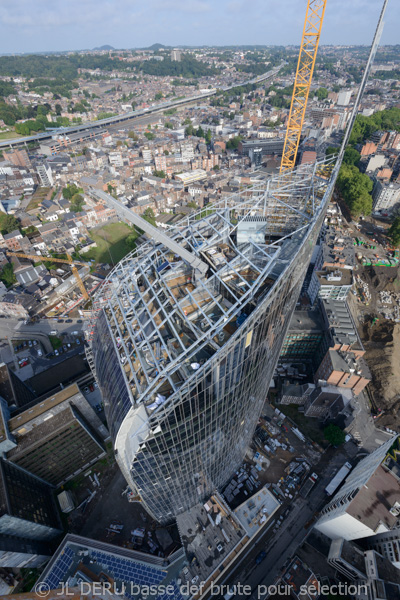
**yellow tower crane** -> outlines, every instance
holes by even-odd
[[[66,263],[70,265],[74,276],[76,280],[84,299],[88,301],[90,298],[77,269],[76,265],[88,266],[87,263],[82,262],[78,261],[74,261],[69,253],[66,253],[67,259],[62,259],[50,257],[39,255],[31,255],[23,253],[7,252],[6,254],[9,256],[14,256],[14,257],[31,259],[36,261],[41,260],[62,263]]]
[[[288,121],[283,152],[280,169],[281,173],[294,169],[309,94],[317,53],[321,31],[327,0],[308,0],[307,9],[299,55]]]

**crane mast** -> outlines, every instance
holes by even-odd
[[[82,265],[87,266],[87,263],[82,262],[78,261],[74,261],[72,257],[69,253],[66,253],[67,259],[59,259],[52,257],[45,257],[47,256],[29,254],[18,252],[6,252],[7,256],[25,258],[38,261],[39,260],[49,261],[53,262],[62,263],[66,263],[70,265],[72,272],[74,276],[85,301],[90,300],[90,297],[85,287],[77,269],[76,265]]]
[[[281,173],[292,170],[295,165],[299,143],[314,69],[316,59],[320,36],[327,0],[308,0],[307,9],[299,55],[289,115],[280,169]]]

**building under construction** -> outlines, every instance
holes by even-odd
[[[183,219],[169,237],[153,227],[152,240],[123,259],[104,282],[94,301],[93,319],[87,332],[91,347],[90,359],[101,389],[118,463],[131,487],[156,520],[166,523],[226,483],[243,459],[264,404],[270,382],[332,190],[336,172],[327,162],[302,167],[234,195]]]

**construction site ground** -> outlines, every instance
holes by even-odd
[[[374,263],[373,258],[387,259],[393,257],[392,244],[386,234],[390,224],[386,221],[370,217],[360,219],[358,223],[350,222],[342,202],[343,214],[349,221],[343,220],[344,229],[347,234],[364,242],[361,246],[355,245],[355,252],[362,254],[362,260],[357,259],[354,274],[356,282],[355,290],[348,297],[348,302],[361,339],[366,351],[365,357],[373,379],[366,389],[376,421],[376,425],[398,431],[400,426],[400,322],[396,322],[400,307],[400,266],[363,266],[364,258]],[[376,249],[370,249],[371,244]]]

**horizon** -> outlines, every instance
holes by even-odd
[[[208,0],[149,0],[145,8],[138,0],[121,0],[117,10],[105,0],[71,0],[67,3],[56,0],[39,0],[35,3],[25,0],[4,0],[2,4],[2,18],[0,24],[0,55],[83,51],[106,45],[121,49],[148,48],[152,39],[163,40],[163,45],[180,47],[275,46],[299,46],[306,8],[306,0],[282,0],[278,5],[272,0],[255,0],[248,6],[244,0],[223,0],[215,6]],[[346,0],[328,0],[321,36],[321,46],[370,45],[383,3],[375,0],[353,0],[351,8]],[[400,19],[400,4],[391,2],[388,6],[381,45],[397,45]],[[72,49],[60,50],[60,39]],[[250,30],[253,39],[252,43],[245,42]],[[47,47],[43,51],[44,39]]]

